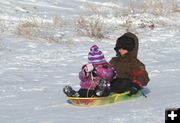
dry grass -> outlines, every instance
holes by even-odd
[[[8,22],[2,18],[0,18],[0,43],[2,42],[3,38],[3,34],[8,30],[9,30]],[[1,47],[1,44],[0,45]]]
[[[144,0],[144,8],[145,12],[148,12],[148,8],[151,14],[152,13],[154,15],[163,15],[167,10],[165,4],[164,5],[163,1],[159,0],[160,1],[154,0],[150,1],[146,0]]]
[[[65,25],[65,22],[61,17],[55,16],[49,21],[46,21],[40,18],[34,17],[32,17],[26,18],[20,21],[16,28],[15,33],[17,37],[24,37],[30,39],[41,39],[51,43],[54,42],[58,43],[60,41],[61,37],[57,36],[57,32]]]
[[[20,22],[17,27],[15,33],[18,37],[20,36],[31,39],[34,37],[35,37],[35,35],[38,31],[39,33],[40,28],[39,28],[42,24],[41,20],[37,19],[39,18],[32,17],[31,18],[27,18],[24,20],[20,21]]]
[[[120,15],[120,14],[124,14],[124,10],[120,9],[121,8],[117,5],[115,6],[111,5],[113,6],[105,6],[97,5],[90,3],[92,4],[88,4],[86,8],[87,8],[87,12],[85,13],[87,13],[91,16],[95,15],[101,17],[106,17],[104,18],[115,16],[116,17]],[[119,10],[118,12],[116,11]]]
[[[163,0],[144,0],[141,2],[137,4],[137,2],[133,2],[132,0],[129,0],[129,7],[128,5],[130,13],[146,13],[144,12],[150,13],[154,15],[162,15],[164,12],[165,11],[165,7],[162,1]]]
[[[101,15],[101,12],[100,7],[96,6],[98,5],[92,4],[88,4],[86,8],[87,8],[87,12],[94,15]]]
[[[178,6],[177,1],[178,0],[172,0],[172,8],[173,12],[180,12],[180,6]]]
[[[67,24],[66,20],[59,16],[54,16],[52,19],[52,23],[49,25],[53,25],[51,26],[56,29],[57,28],[64,27],[68,25],[68,22]]]
[[[0,34],[4,33],[7,29],[8,31],[8,27],[6,23],[6,20],[5,20],[1,18],[0,19]]]
[[[106,33],[105,25],[103,21],[100,17],[80,17],[77,21],[76,26],[78,33],[91,37],[98,38],[104,38]]]
[[[161,15],[165,15],[169,14],[174,11],[179,10],[177,4],[177,0],[173,0],[169,1],[165,0],[142,0],[137,6],[137,1],[135,1],[129,0],[129,12],[134,13],[149,13],[157,16]]]
[[[105,24],[104,20],[110,18],[114,17],[114,16],[116,13],[118,17],[119,16],[119,12],[121,12],[121,9],[117,14],[117,10],[120,8],[117,6],[105,6],[93,4],[91,3],[92,4],[87,4],[86,8],[86,12],[88,16],[79,17],[76,22],[76,29],[78,33],[79,34],[93,38],[97,38],[99,39],[103,38],[107,38],[106,34],[115,29],[113,28],[117,26],[111,27],[110,26],[110,30],[108,30],[109,26]],[[117,1],[113,0],[112,2],[116,2]]]
[[[139,0],[133,1],[135,0],[129,0],[128,7],[128,9],[121,10],[117,9],[116,10],[116,15],[118,16],[114,16],[120,19],[122,23],[119,24],[119,26],[125,28],[126,31],[128,31],[132,29],[143,28],[147,28],[154,29],[157,25],[160,26],[165,26],[169,24],[164,20],[160,20],[162,19],[158,18],[160,15],[166,17],[174,13],[175,12],[180,12],[180,10],[177,3],[177,0],[168,1],[168,2],[165,0],[145,0],[137,1]],[[157,19],[150,18],[149,19],[146,13],[152,14],[152,18],[153,16],[156,18],[157,16],[157,18]],[[120,13],[119,11],[123,11],[126,13],[124,14]],[[136,21],[137,20],[139,21]],[[134,23],[135,22],[137,23]]]
[[[123,8],[117,4],[113,4],[112,6],[105,6],[94,4],[88,4],[86,8],[86,12],[87,16],[78,17],[76,21],[74,18],[71,21],[70,18],[68,20],[64,20],[64,19],[58,16],[55,16],[48,21],[44,21],[43,19],[34,17],[27,18],[23,20],[20,21],[17,27],[15,32],[18,37],[23,37],[31,39],[40,39],[45,40],[48,42],[59,42],[61,38],[61,34],[59,35],[58,36],[57,32],[65,32],[67,28],[67,33],[71,30],[76,29],[77,33],[82,35],[100,39],[103,38],[107,37],[106,33],[114,33],[111,31],[116,31],[123,28],[124,29],[128,31],[132,28],[143,28],[148,27],[152,29],[157,25],[154,24],[159,24],[164,25],[167,23],[161,22],[156,22],[151,18],[145,16],[147,15],[142,13],[149,13],[153,15],[154,16],[159,16],[168,15],[168,13],[173,12],[180,12],[180,10],[177,5],[177,1],[176,0],[172,0],[171,3],[166,3],[165,0],[143,0],[139,1],[129,0],[129,3],[127,8],[123,7]],[[105,25],[104,19],[105,20],[111,20],[112,18],[116,20],[117,20],[115,24],[113,25],[114,24]],[[119,1],[113,0],[109,0],[115,3],[119,3]]]

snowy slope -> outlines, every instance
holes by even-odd
[[[69,29],[64,38],[67,42],[57,43],[48,43],[37,40],[31,40],[24,38],[17,38],[13,32],[20,18],[31,16],[38,16],[46,20],[58,14],[70,19],[80,15],[86,15],[86,4],[91,3],[101,6],[115,6],[115,0],[53,0],[53,3],[49,0],[1,0],[0,9],[0,18],[5,20],[5,27],[0,36],[0,118],[2,123],[134,123],[164,123],[164,112],[166,108],[173,108],[180,107],[180,81],[180,27],[180,13],[176,13],[176,17],[172,15],[160,17],[153,22],[157,22],[160,18],[169,24],[165,26],[159,26],[159,25],[152,30],[148,28],[137,28],[136,31],[140,41],[139,55],[139,59],[145,63],[151,80],[147,88],[151,91],[147,94],[148,98],[141,97],[136,100],[125,103],[119,103],[107,106],[87,108],[81,108],[72,106],[66,103],[66,98],[62,91],[63,87],[68,84],[77,89],[79,88],[78,72],[80,71],[81,65],[87,62],[87,54],[91,45],[96,44],[100,47],[108,60],[116,54],[113,50],[116,38],[125,32],[125,29],[117,30],[109,36],[111,38],[97,39],[75,35],[74,29]],[[108,24],[116,23],[116,18],[113,18],[106,21],[110,23]],[[123,6],[128,3],[119,1],[117,3]],[[133,21],[139,24],[139,18],[133,18]],[[147,14],[151,18],[155,18],[152,16]],[[69,34],[71,38],[67,38]]]

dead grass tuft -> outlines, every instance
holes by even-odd
[[[76,26],[78,33],[91,37],[100,38],[104,38],[106,33],[105,25],[102,19],[98,17],[80,17],[77,21]]]
[[[65,24],[64,20],[60,17],[56,16],[51,19],[52,20],[46,21],[40,18],[34,17],[32,17],[26,18],[20,21],[16,28],[15,33],[17,37],[24,37],[30,39],[41,39],[51,43],[53,42],[58,43],[60,41],[61,37],[58,33]]]

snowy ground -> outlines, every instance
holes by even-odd
[[[125,103],[119,103],[107,106],[87,108],[81,108],[72,106],[66,103],[66,99],[61,89],[68,84],[77,89],[79,88],[78,72],[80,71],[81,65],[87,62],[87,54],[91,45],[96,44],[100,47],[108,60],[115,55],[113,49],[116,38],[125,32],[123,29],[108,38],[102,39],[92,39],[87,37],[72,35],[73,31],[69,31],[66,35],[71,34],[69,35],[76,37],[67,42],[59,43],[46,43],[41,41],[22,38],[18,38],[13,34],[14,27],[13,22],[18,20],[20,18],[28,16],[39,16],[43,18],[57,15],[57,13],[70,18],[79,14],[83,14],[84,5],[88,3],[94,3],[98,5],[113,6],[113,4],[107,0],[103,2],[95,0],[55,0],[52,2],[48,0],[21,0],[17,1],[9,0],[1,0],[0,13],[1,18],[8,19],[7,25],[8,29],[1,32],[0,39],[0,118],[2,123],[130,123],[134,122],[141,123],[164,123],[165,117],[165,108],[175,108],[180,107],[180,75],[180,23],[180,13],[173,17],[167,18],[162,17],[169,25],[162,27],[158,26],[152,30],[148,28],[140,28],[136,30],[138,36],[140,41],[139,59],[145,63],[151,80],[147,87],[150,91],[147,98],[141,97],[136,100]]]

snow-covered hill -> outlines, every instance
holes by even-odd
[[[106,34],[105,38],[100,39],[92,38],[82,35],[78,35],[73,27],[73,23],[64,28],[53,31],[50,29],[53,35],[61,34],[65,37],[60,37],[56,43],[50,43],[45,41],[40,38],[33,38],[31,39],[15,35],[15,31],[20,19],[34,16],[49,22],[53,16],[60,16],[67,19],[68,23],[80,16],[89,16],[93,13],[88,13],[86,9],[87,5],[92,4],[101,7],[109,8],[118,7],[122,7],[126,8],[128,3],[117,0],[52,0],[54,1],[46,0],[1,0],[0,9],[0,70],[0,118],[2,123],[130,123],[134,122],[141,123],[164,123],[165,117],[165,108],[175,108],[180,107],[180,75],[180,17],[180,12],[175,12],[171,14],[156,16],[147,13],[139,14],[131,14],[130,16],[116,17],[110,12],[102,17],[111,32]],[[66,98],[62,91],[63,87],[68,84],[77,89],[79,88],[78,72],[80,71],[81,65],[87,62],[87,54],[91,45],[96,44],[101,48],[107,60],[109,60],[116,54],[113,50],[116,38],[121,35],[126,31],[126,27],[120,26],[115,27],[116,24],[122,25],[126,21],[128,17],[131,17],[130,21],[133,21],[133,25],[130,30],[136,33],[140,40],[139,59],[145,63],[151,80],[146,88],[150,91],[147,98],[141,97],[136,100],[125,103],[119,103],[107,106],[87,108],[81,108],[72,106],[66,103]],[[155,26],[153,29],[149,27],[149,22],[153,22]],[[47,28],[41,28],[40,31],[48,33]],[[119,17],[122,20],[118,21]]]

